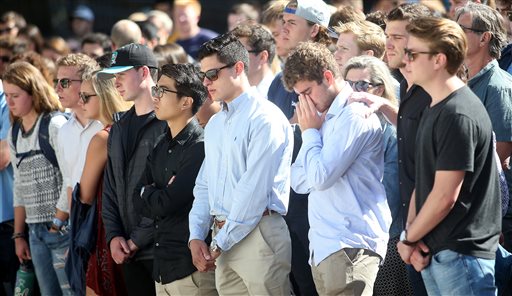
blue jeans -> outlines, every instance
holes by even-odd
[[[64,269],[69,242],[69,233],[52,233],[48,231],[51,223],[35,223],[29,225],[30,234],[29,239],[30,250],[36,275],[42,296],[46,296],[73,295]]]
[[[430,265],[421,272],[427,291],[429,295],[496,295],[496,289],[494,281],[494,272],[495,260],[484,259],[472,256],[465,255],[449,250],[443,250],[432,256]]]

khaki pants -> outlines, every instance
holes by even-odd
[[[332,254],[326,258],[316,267],[313,261],[312,272],[314,281],[319,295],[373,295],[373,287],[377,274],[381,260],[380,256],[373,252],[365,249],[346,248]]]
[[[192,274],[186,277],[172,282],[164,285],[155,281],[156,295],[161,296],[176,296],[180,295],[201,296],[214,296],[218,295],[215,286],[215,275],[214,271],[203,273],[197,271]]]
[[[290,237],[287,226],[283,218],[280,214],[273,213],[267,216],[263,216],[258,225],[242,240],[233,246],[230,250],[222,252],[216,262],[216,284],[219,295],[290,295],[289,275],[291,267],[291,244]],[[219,229],[214,229],[215,234]]]

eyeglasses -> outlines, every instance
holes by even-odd
[[[180,93],[176,91],[167,89],[156,85],[157,86],[152,86],[151,91],[152,96],[160,100],[163,96],[165,92],[170,92],[179,95]]]
[[[87,104],[89,101],[91,97],[96,96],[98,95],[96,94],[86,94],[82,92],[80,92],[79,95],[80,98],[83,103],[83,104]]]
[[[457,24],[466,32],[469,31],[477,33],[483,33],[487,31],[487,30],[476,29],[474,28],[467,27],[461,24]]]
[[[380,84],[375,84],[375,85],[370,82],[362,80],[356,81],[354,81],[346,80],[355,92],[356,91],[363,92],[367,92],[370,88],[378,86],[382,85]]]
[[[2,34],[11,32],[15,27],[13,26],[14,27],[9,27],[2,29],[0,29],[0,35],[2,35]]]
[[[202,81],[206,78],[207,78],[211,81],[216,81],[218,78],[218,74],[222,69],[229,68],[235,65],[235,63],[232,63],[219,68],[211,69],[205,72],[198,72],[200,80]]]
[[[9,56],[0,56],[0,61],[2,61],[4,63],[8,63],[10,61],[11,57]]]
[[[61,87],[65,89],[69,87],[70,87],[71,82],[80,82],[83,80],[72,79],[66,78],[62,78],[64,79],[55,79],[53,80],[55,88],[60,84]]]
[[[410,62],[414,61],[417,57],[417,56],[421,54],[425,54],[434,55],[439,53],[437,52],[423,51],[419,51],[415,52],[407,48],[404,48],[404,52],[406,56],[408,61]]]

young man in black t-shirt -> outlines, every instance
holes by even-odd
[[[407,221],[409,226],[401,235],[398,250],[403,260],[421,271],[428,293],[436,295],[495,295],[494,276],[494,262],[500,229],[500,206],[499,185],[492,138],[492,126],[484,107],[479,100],[456,74],[464,59],[467,49],[466,37],[461,28],[453,21],[437,18],[421,18],[412,22],[407,28],[410,35],[404,57],[412,82],[422,87],[432,98],[432,103],[425,110],[419,126],[416,141],[416,181]]]

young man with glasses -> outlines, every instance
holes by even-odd
[[[153,267],[153,220],[138,214],[133,203],[133,197],[137,183],[140,179],[146,165],[147,157],[152,150],[159,136],[163,134],[166,128],[165,122],[158,120],[155,115],[151,89],[155,84],[158,68],[158,63],[152,52],[147,46],[131,43],[120,48],[112,53],[112,67],[101,70],[98,74],[98,78],[115,76],[117,89],[125,101],[130,101],[134,103],[133,107],[118,118],[111,128],[108,140],[108,157],[105,171],[103,189],[103,217],[107,239],[113,258],[117,264],[123,264],[124,277],[129,295],[154,295],[155,287],[152,277]]]
[[[259,24],[241,24],[234,28],[232,32],[240,41],[248,51],[249,55],[249,68],[248,77],[251,86],[255,86],[260,93],[265,97],[267,97],[268,90],[275,76],[271,68],[271,66],[275,56],[275,41],[270,32]]]
[[[292,187],[297,193],[308,194],[309,204],[308,215],[310,226],[309,236],[310,242],[310,262],[314,281],[319,295],[349,294],[360,295],[372,294],[374,282],[381,262],[384,258],[386,253],[391,216],[384,187],[381,181],[384,169],[384,153],[381,124],[376,114],[365,117],[368,107],[361,103],[346,104],[352,91],[350,85],[344,81],[334,57],[326,47],[318,43],[306,42],[299,45],[286,61],[283,72],[284,83],[288,90],[293,90],[300,96],[297,111],[303,142],[295,162],[292,166]]]
[[[407,219],[408,227],[402,234],[397,248],[403,260],[421,272],[428,293],[432,295],[495,295],[494,268],[500,230],[500,190],[493,145],[493,133],[491,121],[478,97],[456,75],[464,60],[467,50],[467,40],[463,29],[456,23],[450,20],[431,17],[413,20],[407,28],[409,35],[404,60],[410,81],[420,86],[431,95],[432,101],[423,114],[418,129],[416,157],[416,180]]]
[[[217,290],[219,294],[234,295],[289,295],[290,291],[288,275],[290,271],[291,251],[289,232],[283,218],[287,211],[289,191],[289,168],[292,154],[293,138],[291,128],[285,117],[277,107],[263,98],[255,88],[251,88],[248,78],[248,52],[233,34],[227,33],[203,44],[199,52],[200,76],[213,99],[222,103],[223,109],[210,120],[205,130],[205,159],[197,178],[194,190],[195,200],[189,216],[190,237],[189,242],[194,265],[202,272],[215,268]],[[213,238],[209,248],[204,241],[213,223]]]
[[[196,178],[204,158],[203,130],[194,116],[207,97],[207,91],[199,78],[198,71],[192,64],[169,64],[162,67],[159,82],[152,89],[156,117],[160,120],[166,121],[169,129],[157,144],[148,157],[145,170],[135,190],[133,201],[135,208],[143,216],[154,220],[154,251],[153,274],[157,295],[216,295],[214,270],[205,273],[199,272],[193,264],[188,244],[189,231],[188,226],[188,215],[194,199],[193,190]]]
[[[71,194],[75,186],[80,180],[85,163],[87,149],[90,141],[95,134],[104,127],[99,121],[86,119],[81,104],[79,95],[80,91],[82,73],[92,71],[98,67],[97,63],[91,58],[83,54],[70,54],[63,57],[57,61],[57,70],[56,79],[54,79],[54,86],[62,106],[71,111],[71,115],[68,121],[60,128],[58,136],[58,153],[61,159],[61,170],[63,178],[63,184],[59,204],[61,207],[70,208],[71,202]],[[63,226],[69,215],[58,212],[54,220],[55,229],[51,230],[55,232]]]

